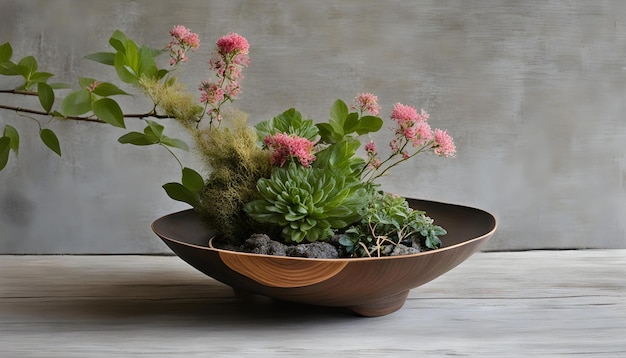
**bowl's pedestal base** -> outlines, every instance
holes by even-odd
[[[409,293],[409,290],[394,295],[377,300],[358,305],[342,307],[343,308],[364,317],[375,317],[387,315],[400,309],[405,303]],[[253,300],[259,295],[253,292],[241,289],[233,289],[233,292],[236,298],[242,301],[247,302],[255,301]],[[281,300],[276,300],[279,301],[286,302]]]
[[[349,310],[365,317],[372,317],[383,316],[394,312],[400,309],[404,304],[409,294],[409,290],[398,293],[398,294],[374,301],[359,305],[346,307]]]

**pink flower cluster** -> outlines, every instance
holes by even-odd
[[[232,33],[218,39],[216,43],[217,50],[213,55],[209,62],[210,68],[218,72],[218,76],[224,77],[228,77],[234,80],[242,78],[241,71],[242,67],[248,67],[250,60],[248,56],[249,50],[249,43],[244,37],[236,33]]]
[[[361,113],[368,112],[376,117],[379,114],[381,106],[378,103],[378,97],[370,93],[361,93],[355,97],[352,105],[351,109],[357,110]]]
[[[425,150],[431,150],[436,155],[448,157],[454,157],[456,153],[456,148],[453,139],[446,131],[439,129],[432,130],[428,123],[429,115],[425,110],[418,111],[413,107],[400,103],[396,103],[393,108],[390,118],[396,122],[395,135],[394,139],[390,143],[391,153],[389,157],[383,161],[379,159],[375,143],[371,141],[366,144],[364,148],[368,158],[367,165],[370,181],[383,175],[391,168],[400,162],[408,159]],[[410,146],[416,148],[411,154],[407,148]],[[393,159],[400,155],[402,159]],[[376,174],[373,173],[380,169],[380,173]],[[359,97],[354,101],[357,102]]]
[[[433,134],[430,126],[427,122],[429,116],[427,112],[422,110],[418,113],[414,107],[406,105],[400,103],[396,103],[392,111],[391,117],[398,125],[395,133],[396,139],[391,143],[391,147],[394,152],[398,151],[404,141],[411,142],[413,147],[422,146],[432,139]]]
[[[249,48],[249,44],[247,40],[243,37],[236,33],[232,33],[218,39],[217,43],[216,43],[219,51],[224,54],[230,54],[236,52],[244,54],[248,54]]]
[[[286,133],[277,133],[273,135],[267,135],[264,139],[264,144],[272,153],[271,161],[272,165],[276,165],[282,167],[289,159],[294,158],[298,160],[303,167],[310,167],[311,163],[315,160],[315,156],[313,155],[314,143],[305,138],[294,135],[290,135]]]
[[[382,164],[381,160],[379,159],[375,142],[371,141],[366,144],[364,148],[368,157],[368,162],[367,166],[371,169],[378,169]]]
[[[166,47],[170,52],[170,58],[171,56],[170,65],[173,66],[181,62],[187,62],[188,59],[186,53],[190,50],[194,50],[198,48],[201,43],[197,34],[193,33],[187,28],[181,25],[177,25],[169,31],[172,39]]]
[[[401,151],[405,143],[410,142],[414,147],[423,146],[430,144],[434,153],[441,156],[450,157],[454,157],[456,153],[456,148],[454,144],[453,139],[447,132],[437,128],[433,131],[427,121],[429,117],[428,113],[423,110],[419,112],[413,107],[397,103],[392,111],[391,118],[397,122],[398,126],[395,133],[397,137],[390,144],[392,151],[396,152]],[[408,154],[405,150],[402,154],[407,158]]]
[[[199,87],[200,93],[200,101],[211,107],[207,111],[212,123],[214,119],[221,121],[220,110],[220,106],[227,101],[233,101],[241,91],[239,80],[243,78],[242,69],[248,66],[250,62],[248,55],[249,47],[248,41],[243,37],[235,33],[231,33],[218,39],[216,43],[216,50],[209,61],[209,66],[212,71],[215,71],[217,79],[213,81],[207,80],[203,81]]]
[[[441,156],[450,157],[454,157],[456,153],[456,148],[452,137],[444,130],[439,129],[435,129],[434,134],[434,138],[433,149],[434,153]]]
[[[207,80],[203,80],[199,88],[201,92],[200,98],[200,102],[205,103],[218,103],[224,100],[225,91],[215,83],[211,82]]]

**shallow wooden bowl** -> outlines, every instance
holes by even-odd
[[[203,273],[230,286],[238,292],[250,292],[282,300],[325,306],[343,307],[363,316],[379,316],[391,313],[402,307],[411,289],[427,283],[458,265],[478,250],[493,234],[496,229],[496,220],[491,214],[476,208],[423,200],[408,199],[411,207],[424,211],[449,233],[442,238],[443,245],[441,249],[403,256],[374,258],[340,259],[316,259],[285,257],[235,252],[208,247],[212,234],[194,210],[181,211],[159,218],[152,225],[153,231],[182,259]]]

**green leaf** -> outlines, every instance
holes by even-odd
[[[169,197],[174,200],[183,202],[187,203],[193,207],[200,207],[200,202],[198,196],[192,192],[187,188],[181,184],[172,182],[163,185],[163,187]]]
[[[146,135],[146,134],[139,132],[130,132],[118,138],[118,142],[124,144],[131,144],[141,146],[151,145],[160,143],[155,137]]]
[[[137,74],[138,74],[136,70],[138,69],[139,59],[139,50],[135,42],[129,39],[125,44],[125,52],[124,52],[126,59],[126,64]]]
[[[317,123],[316,125],[319,131],[321,137],[324,142],[332,144],[332,143],[336,143],[342,140],[344,136],[343,133],[339,133],[334,130],[333,126],[329,123]]]
[[[54,92],[50,85],[41,81],[38,85],[38,96],[41,106],[48,114],[51,110],[55,100]]]
[[[31,74],[29,81],[33,83],[39,83],[46,82],[50,77],[55,76],[51,73],[45,72],[35,72]]]
[[[0,45],[0,63],[10,61],[10,60],[12,56],[12,48],[9,42],[3,43],[5,44]]]
[[[36,59],[32,56],[27,56],[18,62],[17,67],[19,74],[23,76],[25,79],[29,79],[32,74],[36,72],[38,65]]]
[[[339,133],[343,134],[343,130],[345,121],[348,116],[349,111],[348,110],[348,106],[341,99],[336,100],[331,108],[330,117],[330,123],[333,127],[333,129]]]
[[[14,63],[10,61],[6,61],[4,62],[0,62],[0,75],[13,76],[20,75],[19,71],[18,70],[18,66]]]
[[[128,40],[126,36],[123,32],[119,30],[115,30],[110,39],[109,40],[109,44],[115,49],[119,52],[125,52],[125,45]]]
[[[166,76],[170,71],[166,69],[161,69],[157,71],[156,78],[159,80]]]
[[[94,114],[100,119],[116,127],[125,128],[124,117],[123,112],[117,102],[112,99],[108,98],[104,98],[94,101],[92,105]]]
[[[171,147],[177,148],[182,150],[189,151],[189,147],[185,141],[179,139],[171,138],[166,136],[162,136],[160,140],[161,144]]]
[[[359,117],[357,113],[353,112],[348,114],[344,123],[343,124],[343,132],[346,134],[351,133],[355,131],[355,127],[358,125],[359,121]]]
[[[10,146],[11,150],[13,150],[16,155],[18,155],[20,138],[19,139],[19,134],[15,128],[7,124],[8,125],[5,125],[3,136],[9,138],[10,140]]]
[[[129,71],[129,67],[127,64],[126,54],[119,52],[115,54],[114,65],[117,74],[120,79],[121,80],[126,83],[135,84],[138,82],[137,76],[133,72]]]
[[[96,79],[90,78],[82,78],[82,77],[78,79],[78,82],[81,88],[87,90],[89,90],[94,83],[97,82]]]
[[[76,116],[84,114],[92,110],[91,96],[89,92],[85,90],[78,90],[67,95],[62,102],[61,107],[61,111],[64,115],[69,116]]]
[[[100,96],[105,97],[107,97],[115,95],[128,95],[128,93],[122,90],[114,84],[106,82],[101,82],[103,83],[98,83],[96,87],[93,89],[93,93]]]
[[[186,167],[182,169],[182,185],[193,193],[200,194],[200,193],[204,187],[204,180],[202,176],[194,170],[190,168]]]
[[[147,126],[144,130],[145,135],[152,135],[158,139],[160,141],[163,135],[164,126],[154,121],[150,120],[146,120]]]
[[[373,116],[363,116],[360,120],[358,125],[355,129],[355,132],[360,135],[369,133],[376,132],[381,128],[383,124],[383,120],[381,118]]]
[[[158,69],[156,65],[155,53],[152,49],[142,45],[138,52],[138,57],[136,69],[136,73],[138,77],[145,76],[149,78],[155,78],[157,75]]]
[[[85,56],[85,58],[93,61],[107,65],[113,66],[114,65],[114,61],[115,53],[111,52],[98,52]]]
[[[11,139],[8,137],[0,137],[0,171],[5,167],[8,162],[9,155],[10,151],[10,147]]]
[[[40,137],[46,146],[58,155],[61,156],[61,152],[59,143],[58,139],[56,135],[52,130],[48,129],[42,129],[40,132]]]
[[[114,84],[107,82],[100,82],[95,79],[91,78],[79,78],[79,84],[82,88],[95,94],[102,97],[107,97],[115,95],[128,95],[128,93],[122,90]]]

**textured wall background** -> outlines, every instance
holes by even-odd
[[[181,23],[198,32],[204,43],[181,75],[192,89],[206,73],[208,54],[217,38],[234,30],[250,40],[252,60],[237,107],[250,113],[254,122],[270,118],[293,105],[310,118],[326,119],[329,107],[337,97],[350,101],[357,92],[369,91],[378,95],[386,117],[396,101],[428,109],[432,126],[446,128],[455,138],[459,157],[451,160],[423,156],[418,166],[404,166],[384,181],[385,189],[404,195],[476,206],[495,213],[501,223],[487,250],[558,248],[626,248],[626,120],[626,1],[382,1],[368,0],[324,1],[127,1],[46,1],[2,0],[0,4],[0,43],[12,42],[16,59],[32,54],[41,60],[41,68],[57,74],[56,81],[73,82],[80,76],[91,75],[104,80],[113,80],[111,69],[82,59],[85,54],[105,50],[108,37],[118,27],[138,42],[158,47],[168,42],[168,29]],[[50,125],[60,136],[64,156],[59,159],[39,143],[35,121],[5,111],[0,113],[0,126],[8,122],[22,132],[21,156],[0,173],[0,253],[155,253],[168,252],[148,227],[155,217],[186,207],[167,198],[159,185],[180,179],[177,165],[162,148],[137,148],[116,144],[123,130],[84,123],[54,121]],[[0,88],[11,88],[13,81],[0,78]],[[191,167],[196,160],[192,154],[182,156]],[[127,104],[142,110],[141,104],[127,99]],[[172,136],[184,136],[171,125]]]

